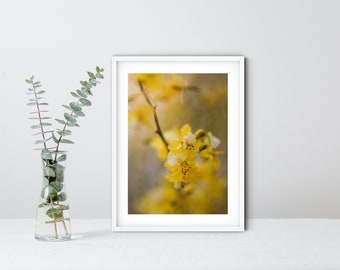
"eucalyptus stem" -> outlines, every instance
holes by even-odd
[[[32,88],[34,95],[35,101],[35,105],[37,110],[38,118],[39,123],[42,136],[43,140],[43,145],[44,149],[47,149],[45,133],[43,126],[41,112],[39,104],[38,94],[37,96],[36,88],[34,84],[33,77],[32,76],[32,80],[30,82],[32,86]]]
[[[56,221],[55,214],[54,212],[52,215],[53,216],[54,226],[54,230],[56,239],[58,239],[58,234]],[[52,195],[51,197],[50,195],[50,199],[51,209],[54,208],[53,205]]]
[[[143,86],[143,85],[139,79],[138,82],[141,91],[148,105],[152,108],[153,112],[153,115],[156,127],[156,132],[160,137],[167,150],[169,151],[168,148],[168,143],[164,136],[164,135],[160,126],[160,125],[156,109],[157,106],[152,104],[152,103]]]
[[[63,136],[61,135],[60,135],[57,141],[56,146],[55,156],[54,161],[56,161],[57,157],[57,155],[59,148],[61,140]],[[66,122],[63,127],[61,134],[63,134],[65,131],[69,121],[67,119]],[[70,115],[72,116],[74,114],[73,110]],[[79,104],[79,100],[78,103],[76,104]]]
[[[62,220],[61,221],[63,225],[64,229],[66,235],[68,235],[68,231],[65,223],[64,217],[63,210],[61,210],[61,214]],[[59,205],[60,205],[58,200],[57,203]]]
[[[43,127],[41,117],[40,109],[38,101],[39,100],[36,100],[37,114],[38,112],[39,123],[41,127],[42,137],[44,141],[43,144],[45,150],[47,148],[45,139],[46,140]],[[36,91],[33,85],[33,82],[32,84],[34,91],[34,95],[36,99],[37,99],[37,96]]]

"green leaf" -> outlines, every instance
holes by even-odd
[[[79,90],[76,90],[79,95],[80,96],[84,98],[88,97],[87,96],[87,95],[83,89],[82,91],[78,89]]]
[[[53,141],[56,143],[60,142],[59,141],[55,136],[53,131],[52,135]]]
[[[61,204],[58,206],[58,210],[61,212],[67,210],[69,210],[69,205],[65,205]]]
[[[41,193],[41,197],[47,199],[45,200],[49,200],[50,198],[54,199],[52,198],[57,198],[57,191],[51,186],[49,185],[43,188]]]
[[[67,198],[66,193],[64,192],[62,192],[58,194],[58,200],[61,201],[65,201]]]
[[[76,123],[77,121],[74,117],[67,113],[64,113],[64,117],[67,121],[72,123]]]
[[[48,105],[48,103],[44,102],[46,103],[40,103],[38,104],[39,106],[44,105]]]
[[[36,148],[32,150],[40,150],[40,151],[45,149],[49,149],[53,150],[51,149],[55,150],[56,147],[49,147],[45,148]]]
[[[92,86],[96,86],[98,84],[96,83],[100,83],[95,80],[96,79],[90,79],[89,82],[90,82]]]
[[[61,105],[67,109],[72,111],[72,109],[67,105]]]
[[[55,208],[51,208],[46,211],[46,215],[47,215],[51,218],[55,218],[58,212],[59,211]]]
[[[57,129],[57,131],[58,135],[63,136],[71,135],[73,133],[69,130],[65,130],[63,131],[59,129]]]
[[[32,135],[35,136],[33,135],[46,134],[53,132],[54,131],[49,130],[51,131],[48,131],[44,130],[43,132],[38,132],[34,134]]]
[[[47,123],[42,123],[38,125],[32,125],[31,128],[34,129],[41,128],[43,126],[50,126],[53,124]]]
[[[59,162],[67,160],[66,159],[66,155],[64,154],[62,155],[57,158],[58,163]]]
[[[48,112],[48,110],[41,110],[40,113]],[[37,114],[40,112],[31,112],[28,114]]]
[[[81,111],[76,111],[74,112],[77,117],[83,117],[86,115]]]
[[[92,86],[89,82],[86,82],[85,87],[89,89],[93,87]]]
[[[40,144],[45,143],[51,139],[52,137],[49,138],[44,140],[39,140],[35,141],[35,144]]]
[[[91,72],[87,72],[88,76],[91,78],[95,78],[95,75]]]
[[[87,93],[87,94],[92,96],[92,93],[90,89],[84,88],[84,90],[83,91]]]
[[[64,180],[64,171],[65,167],[59,164],[56,164],[55,170],[56,174],[56,180],[60,182],[63,182]]]
[[[96,73],[101,72],[101,70],[97,65],[96,68],[96,72],[98,72]]]
[[[37,104],[36,102],[30,102],[26,104],[29,106],[33,106]]]
[[[63,139],[59,142],[67,144],[74,144],[74,142],[70,140],[64,139]]]
[[[82,98],[79,100],[82,105],[87,106],[91,106],[92,104],[90,100],[83,98]]]
[[[103,79],[104,77],[101,73],[97,73],[96,76],[98,78]]]
[[[39,95],[43,93],[45,93],[45,91],[43,90],[39,91],[35,94]]]
[[[89,82],[85,81],[80,81],[80,84],[86,88],[91,88],[92,86]]]
[[[57,119],[55,119],[57,122],[63,125],[64,125],[67,123],[63,120]]]
[[[33,83],[34,86],[39,85],[42,83],[39,81],[37,81]]]
[[[49,177],[54,177],[56,176],[54,170],[52,168],[48,167],[43,167],[43,175]]]
[[[32,82],[30,79],[26,79],[25,82],[29,84],[33,83]]]
[[[52,160],[52,154],[49,150],[45,149],[43,149],[41,153],[41,158],[44,160]]]
[[[79,127],[79,124],[71,122],[68,122],[67,125],[71,127]]]
[[[63,185],[62,182],[58,181],[54,181],[50,183],[50,187],[51,186],[58,192],[59,192],[63,189]]]
[[[45,177],[43,177],[43,186],[47,186],[49,183],[49,179]]]
[[[42,97],[39,97],[35,98],[29,99],[29,101],[37,101],[45,98]]]
[[[44,177],[43,178],[43,186],[47,186],[49,182],[48,178]]]
[[[59,218],[55,218],[55,220],[50,220],[45,222],[45,224],[52,224],[56,222],[66,221],[70,221],[70,218],[69,218],[57,217]]]
[[[82,109],[82,107],[75,102],[72,102],[69,104],[72,109],[72,110],[76,112],[77,111],[81,111]]]
[[[37,207],[42,208],[49,205],[48,203],[44,202],[38,205],[40,206]]]
[[[74,92],[71,92],[71,95],[77,98],[79,98],[79,95]]]
[[[36,117],[29,117],[29,119],[36,120],[42,119],[43,120],[47,119],[51,119],[51,117],[40,117],[42,118]]]

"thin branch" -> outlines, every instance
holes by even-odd
[[[152,103],[143,86],[140,80],[138,80],[138,83],[141,91],[147,103],[153,110],[153,114],[156,127],[156,132],[160,137],[166,148],[168,151],[168,143],[165,138],[163,134],[162,130],[160,126],[158,117],[157,115],[156,106],[152,104]]]
[[[36,89],[34,85],[34,83],[32,80],[32,85],[34,93],[34,94],[36,101],[35,100],[38,115],[40,127],[42,134],[44,149],[46,149],[47,148],[45,134],[42,123],[40,108],[38,98],[36,91]]]

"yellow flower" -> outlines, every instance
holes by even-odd
[[[159,95],[157,95],[159,99],[168,99],[173,96],[182,93],[182,91],[186,88],[187,84],[187,83],[183,78],[182,76],[174,74],[163,74],[163,80],[161,89],[157,94]]]
[[[158,157],[161,161],[165,161],[167,158],[169,150],[168,149],[165,145],[163,141],[158,134],[154,134],[156,135],[152,138],[151,139],[149,143],[150,146],[155,149]],[[178,136],[177,131],[165,131],[163,134],[166,141],[170,141],[175,140]]]
[[[153,113],[152,108],[146,104],[139,104],[134,107],[134,108],[129,110],[128,115],[129,124],[130,123],[132,123],[136,121],[141,123],[145,126],[150,129],[154,129],[154,126],[151,121]]]
[[[163,79],[161,74],[134,74],[135,79],[140,82],[145,90],[153,91],[158,90],[162,87],[163,83]]]
[[[178,194],[176,190],[166,182],[163,184],[155,187],[150,190],[144,195],[137,208],[140,213],[147,214],[172,214],[176,213],[177,200]]]
[[[177,188],[182,188],[188,184],[196,182],[197,178],[197,168],[195,164],[195,153],[191,150],[182,149],[178,149],[168,153],[167,161],[165,163],[165,167],[171,172],[166,177],[169,181],[175,184],[174,187]]]
[[[189,150],[196,151],[198,150],[201,143],[199,140],[196,140],[195,135],[192,133],[191,128],[188,124],[186,124],[180,129],[180,133],[179,131],[178,134],[177,138],[169,141],[169,149],[170,151],[182,148]]]
[[[142,84],[144,90],[148,91],[157,92],[157,98],[161,100],[165,100],[170,98],[175,95],[181,93],[187,87],[187,83],[182,76],[174,74],[155,74],[149,73],[151,74],[134,74],[135,79]]]

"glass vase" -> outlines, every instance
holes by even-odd
[[[69,210],[69,205],[65,185],[65,179],[64,179],[67,157],[67,153],[61,151],[55,152],[45,149],[43,149],[41,153],[42,169],[43,176],[42,181],[42,187],[37,209],[35,227],[35,238],[39,240],[52,241],[62,241],[71,239],[71,228]]]

